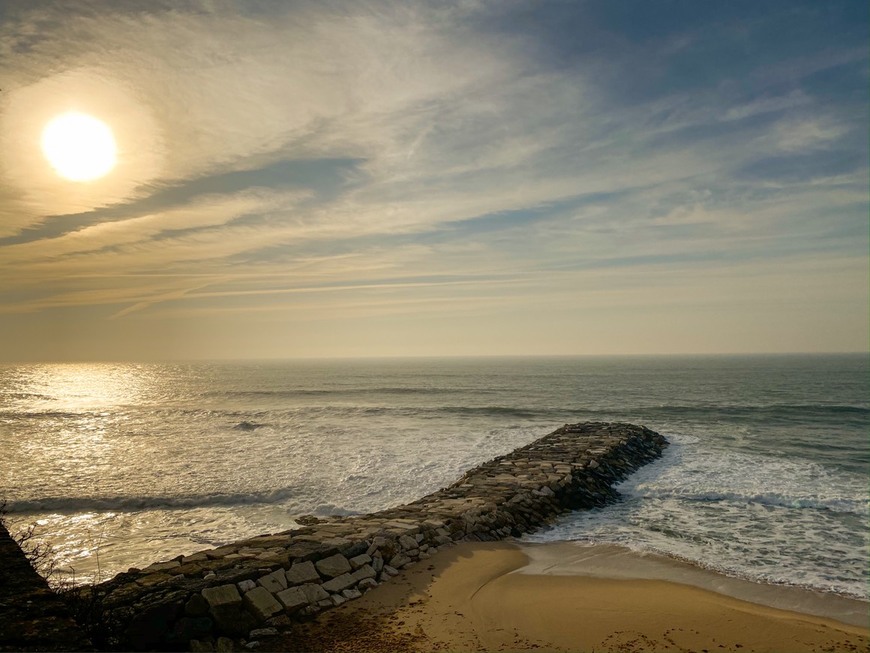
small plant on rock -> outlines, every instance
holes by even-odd
[[[101,575],[99,561],[99,544],[102,540],[102,533],[95,548],[97,559],[97,571],[90,580],[83,583],[78,582],[74,569],[62,571],[57,562],[57,556],[51,545],[38,539],[37,524],[32,524],[23,529],[9,530],[7,502],[5,500],[0,503],[0,524],[8,529],[12,538],[17,543],[36,572],[48,581],[51,588],[67,606],[71,616],[79,625],[97,650],[111,650],[117,646],[117,625],[110,617],[104,606],[106,591],[100,587]]]
[[[57,572],[57,561],[55,553],[50,544],[36,539],[37,524],[32,524],[25,528],[13,531],[9,529],[9,524],[7,518],[7,501],[3,500],[0,504],[0,524],[8,530],[12,538],[19,546],[35,571],[50,582],[55,576]]]

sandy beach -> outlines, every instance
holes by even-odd
[[[699,586],[716,575],[701,571],[693,578],[678,563],[664,570],[661,562],[608,547],[575,547],[569,544],[522,546],[511,543],[463,543],[443,551],[355,601],[296,628],[292,636],[263,643],[262,651],[523,651],[534,650],[617,652],[658,651],[741,652],[870,651],[870,634],[865,603],[798,592],[768,592],[753,584],[724,585],[721,589],[735,595],[757,587],[759,604]],[[777,601],[817,612],[810,614],[769,606]],[[824,616],[825,610],[853,623]],[[680,582],[658,578],[667,573]]]

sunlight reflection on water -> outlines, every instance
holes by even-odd
[[[140,404],[150,393],[150,387],[156,382],[151,369],[142,366],[121,364],[64,363],[34,365],[27,370],[25,378],[19,379],[20,408],[26,407],[34,412],[45,410],[71,412],[102,410],[101,416],[109,416],[106,410],[117,406]]]

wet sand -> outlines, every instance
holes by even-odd
[[[261,650],[290,651],[527,651],[531,650],[612,652],[657,651],[743,652],[870,651],[865,603],[854,601],[828,606],[828,610],[864,626],[756,603],[708,589],[681,576],[678,562],[672,570],[661,560],[651,560],[610,547],[578,547],[568,544],[522,546],[510,543],[464,543],[442,551],[361,598],[319,616],[315,621],[295,627],[293,634],[264,644]],[[794,600],[804,609],[827,605],[823,596],[782,598],[775,592],[765,597],[767,603]],[[761,590],[763,596],[765,587],[749,583],[741,591]],[[674,574],[680,583],[656,577]]]

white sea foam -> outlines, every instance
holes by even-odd
[[[769,455],[765,456],[728,451],[707,443],[701,444],[698,438],[669,434],[672,445],[662,461],[639,471],[620,484],[617,489],[625,496],[652,499],[675,498],[701,502],[729,501],[737,503],[752,503],[793,508],[814,508],[870,516],[870,499],[867,495],[867,480],[861,475],[828,468],[810,461]]]
[[[527,537],[531,541],[575,540],[623,545],[634,550],[661,553],[727,574],[761,582],[796,585],[868,600],[866,553],[870,540],[866,526],[870,502],[865,481],[854,473],[836,472],[812,462],[732,452],[677,434],[670,434],[672,445],[662,459],[638,471],[617,487],[623,498],[618,504],[599,510],[565,516],[555,527]]]

